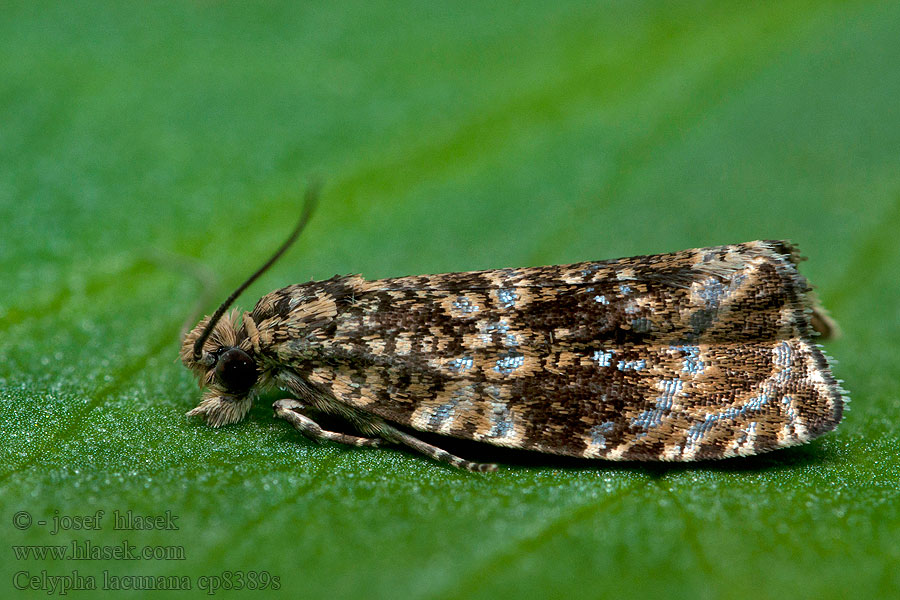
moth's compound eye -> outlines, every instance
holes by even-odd
[[[228,349],[219,356],[216,367],[216,374],[219,381],[229,392],[236,393],[247,391],[254,385],[258,377],[255,363],[247,353],[238,348],[233,347]]]

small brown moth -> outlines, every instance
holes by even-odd
[[[310,195],[298,227],[270,260],[184,338],[180,356],[206,389],[201,404],[189,412],[215,428],[242,420],[260,391],[278,387],[290,397],[274,402],[275,413],[310,438],[360,446],[404,444],[435,459],[473,471],[495,470],[495,465],[466,461],[419,439],[399,427],[559,455],[617,460],[686,461],[751,455],[806,442],[837,427],[847,400],[814,336],[834,332],[833,323],[818,306],[796,264],[801,260],[793,246],[786,241],[759,241],[655,255],[567,265],[416,276],[369,281],[356,274],[289,286],[261,297],[252,311],[224,313],[237,296],[284,252],[307,224],[314,204]],[[368,438],[326,431],[303,412],[306,406],[346,419]]]

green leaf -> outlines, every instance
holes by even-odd
[[[28,595],[59,594],[61,585],[144,585],[160,581],[114,579],[132,576],[184,576],[193,589],[215,582],[226,597],[260,597],[261,572],[276,578],[283,597],[324,598],[583,598],[885,598],[900,595],[900,399],[900,246],[900,6],[895,2],[528,2],[448,3],[5,3],[0,28],[0,525],[6,545],[0,589],[35,588]],[[757,239],[790,238],[811,258],[802,266],[845,333],[827,348],[854,400],[840,429],[806,446],[755,458],[684,466],[616,464],[515,455],[495,475],[461,473],[400,449],[356,449],[308,442],[273,417],[265,399],[242,424],[214,431],[182,416],[200,397],[190,374],[176,361],[179,328],[204,291],[198,276],[214,274],[217,298],[245,278],[282,239],[298,213],[304,186],[314,176],[325,180],[323,203],[303,240],[241,298],[245,308],[271,288],[358,271],[369,278],[610,258]],[[145,560],[63,560],[17,555],[13,546],[73,543],[116,548],[126,543],[166,554]],[[115,530],[114,512],[175,517],[176,530]],[[52,530],[55,520],[100,528]],[[459,450],[475,460],[484,449],[473,443]],[[99,523],[75,519],[103,511]]]

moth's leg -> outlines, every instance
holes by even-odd
[[[369,438],[355,436],[323,430],[316,422],[300,412],[304,406],[295,399],[283,399],[275,402],[273,408],[277,417],[284,419],[293,425],[295,429],[305,436],[317,441],[325,440],[355,446],[378,446],[383,444],[383,439]]]
[[[814,298],[814,303],[810,317],[810,322],[812,327],[820,336],[819,340],[829,340],[841,337],[841,332],[840,327],[834,319],[830,315]]]
[[[455,467],[474,472],[492,472],[497,470],[497,464],[472,462],[458,457],[442,449],[427,443],[415,437],[397,429],[385,423],[381,422],[373,425],[378,433],[387,440],[405,445],[435,460],[447,463]]]

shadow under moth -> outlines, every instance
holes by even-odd
[[[837,427],[847,400],[814,336],[834,333],[835,325],[818,306],[796,264],[801,260],[792,244],[784,241],[758,241],[663,254],[566,265],[415,276],[369,281],[356,274],[289,286],[264,295],[250,312],[225,311],[241,292],[284,253],[308,222],[314,202],[310,194],[299,225],[274,256],[208,317],[184,337],[180,357],[205,389],[201,403],[189,412],[215,428],[242,420],[259,392],[279,387],[287,397],[274,403],[275,413],[309,438],[362,446],[401,444],[457,467],[475,471],[494,471],[496,465],[463,460],[397,427],[558,455],[616,460],[687,461],[751,455],[806,442]],[[325,431],[305,411],[308,407],[346,419],[365,437]]]

